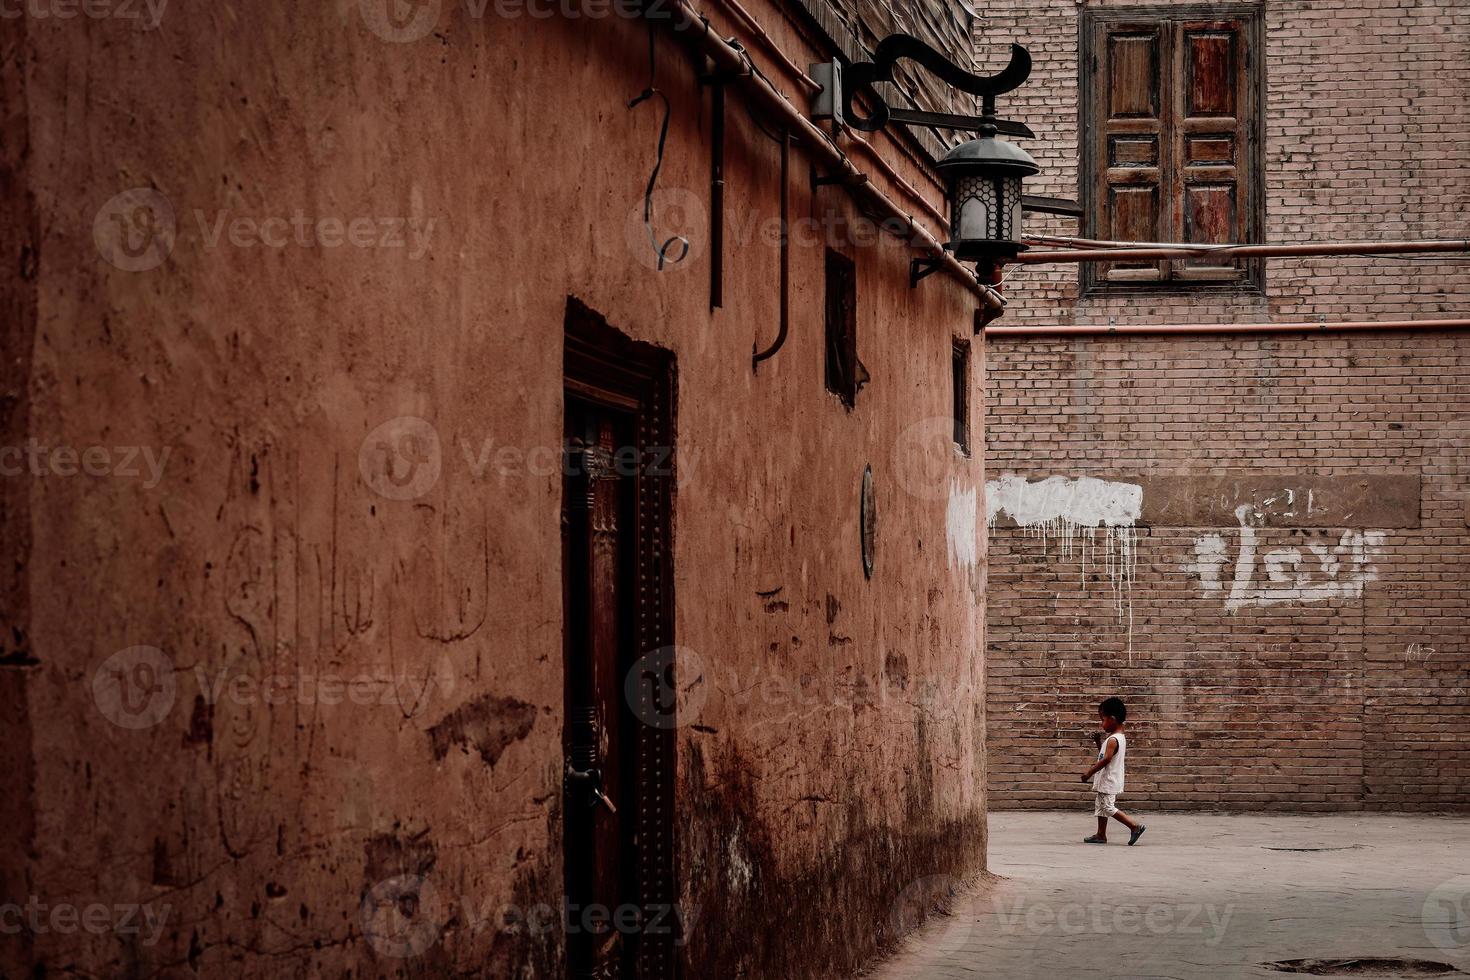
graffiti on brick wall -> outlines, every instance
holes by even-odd
[[[1040,539],[1045,554],[1054,541],[1061,556],[1069,558],[1078,553],[1081,560],[1081,586],[1087,588],[1087,571],[1099,559],[1112,587],[1114,605],[1119,621],[1127,623],[1131,650],[1132,620],[1132,591],[1136,558],[1135,526],[1142,511],[1143,491],[1139,484],[1085,477],[1071,478],[1054,476],[1034,482],[1022,476],[1008,474],[986,484],[986,514],[988,527],[994,528],[999,518],[1008,518],[1027,534]]]
[[[1261,553],[1255,527],[1249,522],[1253,507],[1244,504],[1234,511],[1240,524],[1238,548],[1227,584],[1225,572],[1231,560],[1225,536],[1212,533],[1195,538],[1195,558],[1185,569],[1198,577],[1201,590],[1208,597],[1224,596],[1224,608],[1232,613],[1248,606],[1262,607],[1280,604],[1300,604],[1361,597],[1367,584],[1378,579],[1377,561],[1386,536],[1385,532],[1343,529],[1336,545],[1325,542],[1311,542],[1302,547],[1276,548]]]

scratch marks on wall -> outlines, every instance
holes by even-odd
[[[1360,598],[1367,584],[1378,579],[1377,561],[1386,538],[1386,531],[1343,529],[1335,546],[1328,540],[1307,543],[1304,548],[1290,547],[1260,552],[1256,528],[1251,523],[1253,507],[1244,503],[1234,511],[1239,522],[1239,545],[1227,592],[1224,571],[1229,559],[1227,543],[1223,535],[1212,533],[1195,538],[1195,558],[1184,566],[1186,571],[1198,577],[1202,592],[1209,597],[1224,595],[1224,609],[1233,613],[1244,607]]]
[[[1035,482],[1012,473],[986,483],[986,523],[992,529],[1001,518],[1008,518],[1030,535],[1041,538],[1044,554],[1053,538],[1058,541],[1061,556],[1070,558],[1080,548],[1082,587],[1086,588],[1088,567],[1099,555],[1098,529],[1102,530],[1101,561],[1112,587],[1115,608],[1119,621],[1127,623],[1131,648],[1133,582],[1136,560],[1135,527],[1143,508],[1143,491],[1140,484],[1083,477],[1052,476]]]

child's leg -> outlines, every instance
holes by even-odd
[[[1106,839],[1107,821],[1107,817],[1098,817],[1097,820],[1098,826],[1096,836],[1102,838]]]
[[[1137,829],[1139,825],[1119,809],[1113,815],[1114,818],[1130,829],[1130,831]],[[1101,822],[1105,824],[1107,820],[1103,819]]]

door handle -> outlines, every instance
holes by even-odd
[[[610,812],[617,813],[617,807],[602,789],[602,772],[598,767],[586,770],[577,770],[569,764],[566,770],[566,777],[569,782],[585,786],[592,797],[589,804],[594,807],[600,804],[606,805]]]

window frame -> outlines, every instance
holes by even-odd
[[[1116,7],[1087,7],[1078,20],[1078,200],[1082,208],[1081,229],[1082,237],[1098,238],[1101,201],[1096,201],[1097,168],[1106,161],[1097,159],[1096,119],[1099,95],[1091,83],[1094,60],[1102,54],[1093,42],[1109,24],[1144,22],[1172,26],[1185,21],[1229,19],[1244,20],[1241,32],[1244,42],[1243,56],[1252,99],[1251,116],[1241,125],[1246,141],[1239,169],[1247,196],[1243,240],[1248,243],[1263,242],[1266,226],[1265,124],[1267,104],[1267,65],[1264,3],[1232,3],[1162,4]],[[1193,295],[1213,293],[1265,295],[1265,262],[1262,258],[1242,259],[1243,277],[1232,281],[1169,278],[1156,281],[1115,281],[1099,275],[1099,263],[1079,263],[1080,299],[1095,294],[1162,294]],[[1175,91],[1160,94],[1174,99]],[[1182,168],[1172,179],[1179,180]]]
[[[972,458],[971,401],[970,392],[972,372],[971,367],[971,343],[968,339],[952,338],[951,355],[951,404],[953,420],[953,443],[957,451],[967,458]]]

